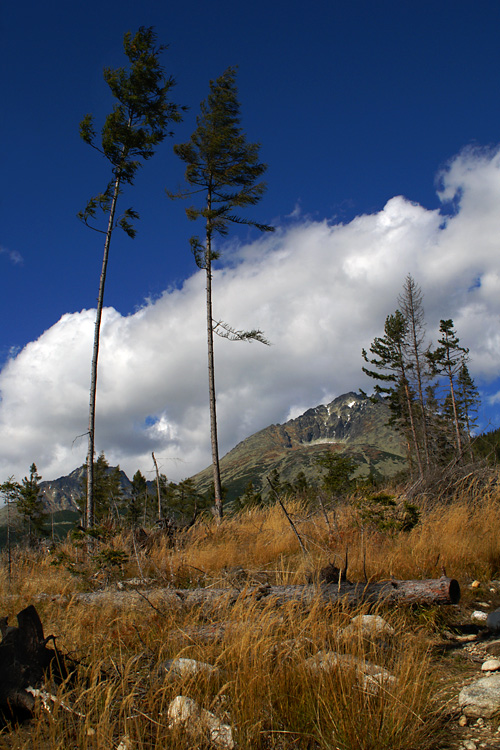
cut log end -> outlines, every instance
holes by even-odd
[[[453,579],[449,579],[449,597],[452,604],[458,604],[461,597],[461,593],[460,586],[457,580]]]

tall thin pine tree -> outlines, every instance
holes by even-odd
[[[171,134],[168,129],[171,123],[181,121],[180,108],[169,100],[170,89],[175,85],[174,79],[166,76],[160,61],[160,55],[166,46],[156,46],[156,35],[152,28],[141,27],[134,36],[129,32],[124,35],[124,50],[130,64],[130,70],[105,68],[104,77],[116,102],[112,111],[107,117],[101,132],[100,145],[97,145],[92,116],[87,114],[80,124],[80,133],[83,140],[94,148],[110,162],[112,177],[105,190],[89,200],[85,209],[77,215],[85,224],[105,235],[104,251],[100,279],[95,325],[90,390],[88,438],[86,527],[91,528],[94,524],[94,479],[95,423],[98,356],[105,283],[111,238],[115,227],[120,226],[130,238],[136,236],[131,221],[138,218],[138,214],[130,208],[125,211],[122,217],[116,220],[117,201],[123,186],[133,184],[136,172],[142,162],[153,156],[155,147]],[[107,216],[107,229],[97,229],[90,222],[95,219],[99,209]]]
[[[216,518],[220,521],[223,514],[222,491],[220,472],[217,427],[214,352],[214,332],[230,340],[248,341],[257,340],[268,344],[260,330],[238,331],[222,321],[215,321],[213,315],[212,292],[212,262],[220,256],[214,246],[214,237],[227,235],[230,224],[244,224],[253,226],[262,231],[273,231],[273,227],[241,217],[233,211],[255,205],[262,197],[266,188],[265,182],[257,182],[268,167],[259,161],[260,144],[247,142],[240,125],[240,107],[237,96],[236,80],[236,68],[230,67],[216,80],[210,82],[209,98],[201,103],[201,113],[197,118],[197,127],[188,142],[174,147],[175,152],[186,165],[185,179],[191,189],[174,194],[168,193],[169,197],[185,197],[203,192],[205,200],[202,208],[188,207],[185,212],[190,220],[203,219],[205,223],[205,237],[203,241],[196,237],[191,238],[191,246],[197,265],[206,271],[206,316],[208,355],[209,395],[212,455]]]
[[[445,377],[448,382],[450,406],[455,434],[457,460],[461,460],[463,453],[463,436],[460,421],[457,397],[457,376],[462,365],[467,362],[469,350],[464,347],[460,346],[460,341],[453,327],[453,319],[440,320],[440,332],[441,336],[438,340],[439,346],[426,354],[435,375]]]

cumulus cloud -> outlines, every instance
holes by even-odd
[[[471,348],[471,374],[485,381],[496,379],[500,366],[498,238],[500,234],[500,153],[468,150],[456,157],[438,176],[442,210],[429,210],[401,196],[393,197],[379,213],[359,216],[347,224],[296,217],[273,234],[223,253],[226,264],[214,272],[214,315],[237,328],[261,328],[273,346],[216,341],[216,374],[221,452],[225,452],[248,435],[272,423],[281,422],[349,390],[371,386],[361,373],[361,349],[382,333],[385,317],[394,311],[406,274],[410,273],[422,287],[429,334],[435,341],[440,318],[453,318],[463,344]],[[155,451],[164,472],[174,481],[193,474],[210,463],[210,454],[204,306],[204,278],[201,270],[185,281],[183,288],[170,290],[127,317],[110,308],[104,311],[98,383],[96,435],[97,450],[104,450],[111,463],[118,463],[130,474],[139,468],[148,475],[152,468],[151,450]],[[34,459],[45,479],[67,473],[85,460],[86,438],[76,438],[86,432],[94,311],[85,310],[65,316],[8,362],[0,373],[0,476],[23,475]]]

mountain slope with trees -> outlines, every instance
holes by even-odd
[[[221,474],[227,502],[246,494],[250,482],[257,493],[267,496],[269,492],[268,476],[299,489],[320,485],[323,472],[317,462],[317,458],[327,453],[347,455],[359,466],[357,473],[361,475],[392,476],[406,467],[404,442],[395,430],[386,424],[391,412],[383,399],[374,400],[350,391],[326,405],[320,405],[283,424],[271,425],[245,439],[221,459]],[[143,523],[143,519],[154,521],[157,517],[157,483],[147,480],[137,471],[132,481],[117,467],[109,467],[104,456],[100,456],[95,463],[95,474],[98,479],[97,498],[100,483],[113,484],[113,494],[124,515]],[[178,483],[169,482],[166,477],[160,475],[161,502],[164,514],[187,519],[198,509],[205,507],[212,490],[212,466],[193,476]],[[75,521],[80,511],[84,513],[86,493],[86,466],[81,466],[66,476],[38,483],[46,515],[63,511],[75,513]],[[6,509],[0,509],[0,525],[6,522]]]
[[[244,494],[251,482],[255,491],[265,496],[269,493],[267,477],[277,473],[281,484],[289,484],[293,487],[304,483],[303,474],[308,485],[319,486],[322,473],[317,463],[318,457],[328,452],[345,454],[352,457],[359,466],[358,474],[367,476],[370,472],[377,476],[392,476],[406,467],[404,442],[398,433],[387,424],[390,414],[389,406],[381,399],[374,400],[350,391],[326,405],[320,405],[283,424],[272,425],[254,434],[240,443],[221,459],[221,474],[228,501]],[[210,489],[211,475],[208,468],[193,477],[193,481],[202,493]]]

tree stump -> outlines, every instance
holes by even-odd
[[[57,651],[46,647],[47,642],[54,636],[44,637],[43,627],[35,607],[31,604],[17,614],[18,627],[9,626],[7,617],[0,618],[0,630],[3,638],[0,644],[0,713],[6,718],[22,719],[30,715],[34,705],[34,697],[25,689],[29,687],[34,688],[42,684],[46,673],[53,666],[61,678],[65,669],[63,661]]]

